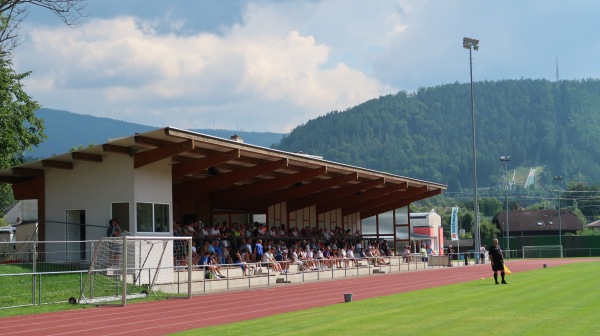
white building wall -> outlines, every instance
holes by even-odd
[[[134,223],[131,228],[136,235],[144,235],[155,236],[157,235],[164,236],[169,233],[137,233],[136,216],[137,207],[135,206],[136,202],[169,204],[169,215],[168,224],[172,225],[173,212],[172,205],[172,180],[171,163],[169,159],[166,159],[135,169],[134,174],[134,188],[133,192],[134,202],[134,209],[131,213],[130,223]]]
[[[107,154],[103,156],[103,162],[91,162],[79,160],[74,162],[74,169],[70,170],[58,169],[47,169],[45,174],[46,200],[46,240],[65,240],[66,236],[65,218],[67,210],[85,210],[86,222],[86,239],[98,239],[105,236],[108,226],[108,222],[111,216],[111,202],[133,202],[134,177],[133,158],[126,155]]]

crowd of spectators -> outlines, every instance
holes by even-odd
[[[217,278],[224,277],[220,270],[220,264],[235,264],[241,267],[244,275],[249,275],[251,271],[262,271],[262,267],[269,267],[275,272],[285,274],[289,272],[290,265],[298,265],[298,269],[305,271],[336,268],[358,267],[358,258],[368,258],[375,265],[387,265],[384,257],[390,255],[386,240],[369,242],[363,249],[362,240],[359,232],[353,232],[336,227],[333,231],[326,228],[288,228],[284,225],[268,227],[264,224],[229,224],[225,222],[213,225],[205,225],[201,222],[181,224],[174,222],[174,236],[192,237],[192,262],[196,265],[203,267]],[[180,265],[187,263],[181,258]]]

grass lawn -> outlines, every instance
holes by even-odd
[[[494,285],[491,278],[442,287],[334,305],[291,313],[287,313],[264,318],[182,332],[175,335],[373,335],[569,335],[589,335],[600,334],[600,320],[598,316],[600,266],[598,262],[583,262],[562,266],[517,273],[507,276],[508,285]]]

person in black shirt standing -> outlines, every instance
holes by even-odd
[[[508,284],[505,280],[504,262],[504,258],[500,247],[498,241],[498,239],[494,239],[490,248],[489,253],[489,258],[491,262],[492,269],[494,273],[494,279],[496,284],[499,284],[497,272],[500,271],[501,277],[501,284]]]

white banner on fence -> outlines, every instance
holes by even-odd
[[[458,213],[459,207],[454,207],[452,208],[451,217],[451,224],[450,226],[451,240],[457,240],[459,239],[458,232]]]

